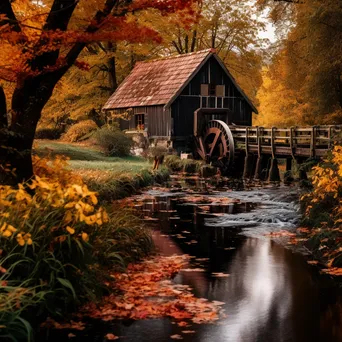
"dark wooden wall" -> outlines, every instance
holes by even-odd
[[[211,57],[195,76],[181,94],[171,106],[171,116],[173,120],[173,135],[179,137],[185,137],[193,134],[193,125],[194,111],[201,107],[205,106],[204,100],[200,98],[201,90],[201,84],[207,84],[211,83],[217,85],[225,85],[225,98],[219,98],[219,103],[223,102],[222,107],[228,109],[232,112],[232,119],[229,124],[243,125],[250,126],[252,122],[252,109],[243,96],[239,91],[214,57]],[[214,97],[207,100],[207,108],[215,108],[216,102]]]

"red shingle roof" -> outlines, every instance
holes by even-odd
[[[160,105],[166,105],[170,100],[184,84],[208,56],[214,52],[211,49],[197,52],[144,62],[138,62],[132,71],[107,102],[103,108],[104,109],[125,108],[141,106]]]

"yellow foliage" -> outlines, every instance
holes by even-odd
[[[65,240],[67,235],[71,235],[76,239],[80,239],[86,242],[89,241],[89,236],[84,230],[86,226],[94,226],[98,227],[109,221],[108,215],[102,207],[96,208],[98,201],[96,193],[89,190],[86,184],[83,183],[82,179],[65,168],[67,162],[66,158],[58,157],[54,160],[44,159],[34,156],[34,162],[36,174],[35,178],[25,185],[20,183],[17,189],[8,186],[0,186],[0,236],[9,239],[15,239],[20,246],[29,245],[35,242],[33,234],[45,230],[46,225],[35,226],[44,221],[44,215],[50,215],[52,219],[53,225],[48,233],[52,233],[56,236],[54,240],[60,242]]]
[[[318,204],[326,200],[328,197],[337,200],[341,197],[342,191],[342,146],[335,146],[332,152],[331,160],[326,160],[323,166],[318,165],[313,168],[313,173],[312,182],[314,187],[312,192],[302,197],[302,200],[309,200],[311,204],[307,206],[307,214],[309,214],[315,204]],[[342,223],[342,201],[338,201],[336,207],[332,210],[331,215],[333,216],[335,224]]]

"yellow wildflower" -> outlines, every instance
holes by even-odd
[[[16,238],[18,243],[20,246],[24,246],[25,245],[25,241],[21,233],[20,233],[18,234],[17,234]]]
[[[75,229],[69,226],[67,226],[66,229],[72,236],[75,232]]]
[[[82,232],[81,236],[83,240],[83,241],[88,242],[89,241],[89,237],[87,233],[83,232]]]
[[[67,223],[71,222],[73,218],[71,211],[67,211],[64,217],[64,222]]]

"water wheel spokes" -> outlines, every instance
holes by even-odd
[[[198,147],[197,151],[201,158],[208,162],[212,162],[219,166],[224,166],[226,167],[233,162],[234,158],[234,140],[231,132],[227,124],[220,120],[213,120],[209,121],[205,130],[203,136],[198,138]]]

